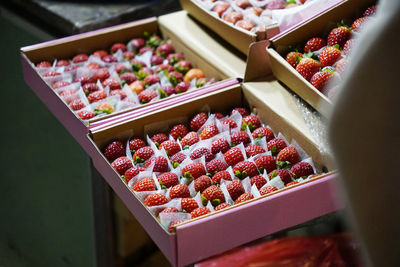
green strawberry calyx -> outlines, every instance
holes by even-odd
[[[291,165],[292,164],[288,161],[277,161],[277,165],[278,169],[284,169]]]

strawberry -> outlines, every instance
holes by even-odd
[[[215,124],[209,124],[204,127],[199,136],[202,140],[208,139],[218,134],[220,132]]]
[[[249,31],[255,26],[256,26],[255,22],[253,20],[249,19],[242,19],[244,20],[239,20],[236,24],[235,26],[243,29]]]
[[[259,189],[267,183],[266,179],[264,177],[257,175],[252,177],[251,176],[250,183],[251,181],[251,185],[255,184],[257,188],[258,189]]]
[[[102,67],[98,64],[94,62],[92,62],[88,64],[87,63],[86,67],[92,70],[96,70],[101,68]],[[76,65],[74,66],[69,66],[72,67],[77,67]],[[67,71],[66,69],[65,71]]]
[[[171,129],[170,134],[175,140],[179,139],[180,140],[189,133],[187,127],[182,124],[177,124],[179,125],[176,125]]]
[[[192,145],[198,142],[199,142],[200,139],[198,134],[196,132],[192,131],[193,132],[190,132],[182,138],[181,143],[181,145],[184,149],[187,148]]]
[[[231,142],[232,146],[235,146],[241,143],[245,146],[251,142],[250,138],[247,132],[244,131],[241,131],[231,134]]]
[[[173,140],[165,140],[167,141],[162,142],[159,147],[160,151],[161,149],[165,149],[166,152],[169,157],[172,156],[180,151],[181,151],[181,149],[177,141]]]
[[[250,0],[236,0],[235,3],[239,8],[244,9],[248,8],[249,7],[253,5],[248,1]]]
[[[194,181],[194,188],[196,191],[197,192],[201,192],[201,193],[210,186],[212,185],[212,182],[210,178],[206,175],[203,175],[201,176],[195,180]]]
[[[211,152],[214,154],[216,154],[220,152],[224,153],[228,151],[230,148],[230,146],[227,140],[223,138],[220,138],[212,142],[211,147]]]
[[[127,60],[128,61],[132,59],[136,56],[132,51],[124,51],[122,55],[123,59]]]
[[[244,188],[240,180],[235,179],[235,180],[228,184],[226,188],[230,195],[233,201],[234,201],[241,195],[246,192],[245,191]]]
[[[58,81],[54,83],[53,82],[53,87],[54,89],[59,88],[70,85],[70,83],[66,81]]]
[[[157,54],[165,58],[170,54],[175,53],[175,51],[172,45],[168,43],[163,43],[158,46],[156,50],[156,54]]]
[[[290,174],[288,171],[281,169],[276,169],[268,174],[269,179],[272,179],[276,177],[277,176],[279,176],[282,181],[286,184],[292,181]]]
[[[343,55],[348,55],[350,53],[351,49],[354,45],[356,41],[355,39],[351,39],[347,40],[343,48],[343,52],[342,50]]]
[[[218,185],[220,184],[222,179],[227,180],[225,181],[230,181],[232,180],[231,176],[229,172],[225,170],[224,170],[217,172],[212,178],[212,183]]]
[[[233,167],[233,172],[237,178],[238,177],[239,179],[243,179],[247,177],[247,176],[252,177],[259,174],[258,173],[257,166],[252,162],[246,161],[242,161],[238,163]]]
[[[243,19],[243,14],[239,12],[235,11],[232,11],[228,13],[224,16],[224,20],[230,23],[235,24],[237,23],[235,22],[239,22],[238,21]]]
[[[175,169],[176,168],[180,165],[179,164],[183,162],[187,157],[184,153],[180,152],[179,152],[175,154],[170,158],[171,163]]]
[[[259,191],[261,195],[265,195],[278,190],[278,188],[274,186],[267,186],[262,188],[261,187],[260,191]]]
[[[183,211],[189,213],[190,213],[194,210],[199,207],[198,204],[194,198],[182,198],[181,203],[182,212]]]
[[[309,163],[305,162],[299,162],[297,163],[291,167],[290,172],[293,178],[296,179],[302,177],[307,177],[313,174],[314,174],[314,172],[313,168]]]
[[[238,112],[242,117],[248,116],[249,114],[249,113],[246,108],[242,108],[238,107],[239,108],[234,108],[231,113],[230,115],[233,115],[234,112]]]
[[[152,66],[154,66],[162,64],[164,59],[159,55],[153,55],[150,60],[151,67]]]
[[[360,30],[363,25],[368,19],[368,17],[362,17],[357,19],[352,23],[351,27],[353,31],[353,32],[357,32],[360,31]]]
[[[134,59],[130,61],[130,63],[132,70],[137,72],[138,71],[147,66],[146,63],[142,61],[137,59]]]
[[[277,166],[274,157],[270,155],[262,155],[255,160],[255,163],[260,173],[264,173],[264,169],[267,173],[272,171],[277,168]]]
[[[94,111],[96,115],[103,114],[112,114],[110,113],[114,112],[114,107],[110,104],[107,102],[103,102],[96,106],[96,109],[95,107]]]
[[[169,168],[167,158],[166,158],[162,156],[157,156],[151,158],[145,162],[145,166],[143,167],[147,168],[153,163],[154,163],[153,172],[167,172]]]
[[[195,132],[199,130],[207,120],[208,119],[208,115],[205,113],[198,113],[191,119],[190,123],[190,127],[191,131],[195,131]]]
[[[316,37],[309,39],[306,43],[304,47],[304,53],[313,52],[319,50],[323,47],[326,46],[326,43],[324,39],[319,37]]]
[[[184,79],[182,74],[181,73],[176,71],[171,71],[173,72],[169,72],[167,76],[168,78],[168,79],[172,85],[172,86],[176,86],[178,84],[184,80],[182,79]]]
[[[288,161],[290,164],[294,164],[300,161],[300,157],[298,153],[296,148],[292,146],[288,146],[280,151],[277,156],[277,161],[284,162]]]
[[[274,134],[272,130],[270,128],[264,127],[260,127],[256,129],[252,132],[252,137],[255,139],[265,137],[267,142],[273,139],[274,138]]]
[[[74,57],[72,60],[73,63],[79,63],[84,62],[88,60],[88,56],[85,54],[79,54],[75,56]]]
[[[340,74],[343,75],[346,69],[347,63],[348,65],[348,60],[346,59],[340,59],[342,60],[338,61],[335,67],[335,71]]]
[[[287,54],[285,59],[293,68],[297,68],[296,67],[300,61],[303,56],[303,54],[299,52],[293,51]]]
[[[151,207],[152,206],[157,206],[162,205],[168,203],[168,201],[167,197],[162,194],[158,193],[157,193],[147,196],[145,200],[144,199],[144,204],[147,206]]]
[[[108,52],[104,50],[98,50],[94,52],[93,52],[92,56],[98,57],[101,58],[108,55]]]
[[[190,197],[190,192],[188,186],[185,184],[179,184],[172,187],[169,192],[169,195],[171,199],[178,198],[186,198]]]
[[[321,67],[332,66],[336,61],[340,59],[341,55],[341,51],[339,50],[337,46],[328,46],[322,50],[319,56],[320,64],[321,62]]]
[[[134,153],[139,149],[146,146],[146,143],[141,139],[136,138],[134,139],[129,140],[129,148],[132,154],[133,153]]]
[[[85,110],[81,111],[76,114],[83,120],[88,120],[94,117],[96,115],[93,112]]]
[[[128,169],[124,174],[125,181],[127,184],[130,180],[141,172],[145,170],[145,168],[141,167],[132,167]]]
[[[72,89],[69,89],[62,91],[60,94],[61,97],[66,98],[74,95],[78,92],[76,90]]]
[[[189,82],[190,82],[194,79],[199,80],[204,79],[204,72],[200,69],[196,68],[192,68],[186,73],[184,77],[184,81]],[[197,85],[197,82],[196,83]]]
[[[144,46],[145,46],[146,43],[144,39],[142,38],[136,38],[132,39],[129,43],[128,46],[130,45],[134,51],[137,51]]]
[[[169,233],[175,233],[176,229],[175,228],[177,225],[182,223],[186,221],[184,220],[178,220],[171,222],[171,223],[168,229]]]
[[[213,175],[218,172],[224,170],[228,167],[225,162],[219,159],[212,159],[206,166],[207,172]]]
[[[222,203],[218,205],[215,209],[215,211],[221,210],[231,206],[230,204],[225,202],[226,203]]]
[[[56,64],[56,67],[69,66],[70,64],[71,63],[67,60],[63,59],[59,60],[58,60]]]
[[[101,57],[101,60],[106,63],[114,63],[118,62],[118,59],[112,55],[108,55]]]
[[[61,75],[61,73],[53,71],[49,72],[46,73],[42,75],[45,77],[52,77]]]
[[[211,161],[214,157],[214,154],[211,153],[210,149],[204,147],[200,147],[200,148],[195,149],[190,156],[191,159],[193,160],[199,158],[203,156],[205,156],[205,161],[207,162]]]
[[[73,81],[75,82],[79,82],[81,85],[82,86],[87,83],[93,83],[95,82],[92,77],[91,77],[88,75],[82,75],[78,77]]]
[[[320,63],[312,58],[311,58],[306,57],[302,58],[296,68],[296,71],[303,77],[308,81],[310,81],[310,80],[314,73],[315,73],[319,70],[320,66]]]
[[[157,97],[157,93],[154,90],[150,89],[145,89],[145,90],[141,92],[138,96],[139,101],[143,104],[148,103],[153,99]]]
[[[325,69],[314,74],[311,80],[311,84],[317,89],[320,91],[322,91],[330,80],[333,78],[334,72],[334,71],[329,69]]]
[[[176,92],[175,88],[169,85],[164,85],[158,88],[157,89],[158,93],[159,92],[161,100],[163,98],[165,98],[171,95],[176,93]]]
[[[164,209],[159,213],[159,215],[157,217],[158,220],[160,220],[160,214],[163,213],[163,214],[170,213],[176,213],[180,211],[175,207],[168,207]]]
[[[35,66],[38,68],[47,68],[52,67],[52,64],[50,62],[46,61],[43,61],[39,63]]]
[[[107,96],[106,92],[102,90],[103,91],[97,91],[89,94],[87,98],[90,103],[96,102],[106,98]]]
[[[211,211],[206,207],[201,207],[194,209],[190,214],[192,219],[198,217],[205,215],[209,213],[211,213]]]
[[[222,121],[222,124],[226,124],[228,125],[230,129],[236,128],[237,126],[236,122],[234,120],[230,119],[225,119],[227,120]]]
[[[191,63],[192,62],[190,62],[186,60],[182,60],[174,64],[174,69],[179,72],[183,74],[184,75],[193,67]]]
[[[293,181],[288,183],[284,186],[286,187],[289,187],[295,185],[299,183],[298,181]]]
[[[110,75],[110,74],[107,68],[101,68],[99,69],[95,72],[93,76],[93,79],[96,83],[99,79],[100,81],[101,82],[102,82],[111,76]]]
[[[150,138],[153,141],[157,147],[162,143],[163,143],[163,142],[168,140],[168,136],[166,134],[162,133],[158,133],[154,135]]]
[[[224,154],[224,158],[226,162],[229,166],[232,166],[238,163],[239,162],[244,161],[244,157],[240,149],[236,147],[234,147],[230,149]]]
[[[102,83],[103,88],[107,87],[108,86],[110,90],[114,90],[121,89],[121,86],[119,82],[116,78],[108,77],[110,78],[105,79]]]
[[[200,162],[194,162],[187,165],[183,168],[181,173],[182,175],[183,176],[187,178],[195,179],[201,176],[206,174],[204,165]]]
[[[121,74],[119,78],[120,78],[122,85],[127,84],[129,85],[130,84],[136,81],[137,79],[136,75],[131,72],[125,72]]]
[[[146,177],[136,183],[132,188],[133,191],[137,192],[150,191],[154,191],[158,189],[156,187],[154,181],[152,177]]]
[[[146,161],[153,156],[154,152],[150,146],[146,146],[139,149],[135,152],[133,156],[133,160],[135,164],[140,163],[142,163]]]
[[[100,88],[96,85],[98,84],[91,82],[87,82],[89,83],[86,83],[82,85],[82,89],[84,92],[87,97],[90,93],[95,92],[100,90]]]
[[[178,184],[179,184],[179,182],[178,175],[174,173],[169,172],[165,172],[158,176],[157,178],[160,184],[163,189],[168,188],[169,188]]]
[[[114,160],[111,165],[120,175],[123,175],[129,168],[133,167],[133,165],[130,159],[124,156],[121,156]]]
[[[167,56],[167,60],[170,65],[173,65],[182,60],[184,60],[184,56],[183,53],[172,53]]]
[[[256,145],[250,145],[245,148],[246,154],[246,155],[248,158],[253,156],[259,154],[266,152],[265,149],[260,146]]]
[[[119,99],[122,100],[126,98],[127,96],[127,95],[124,91],[120,89],[118,89],[110,91],[110,94],[108,95],[112,96],[116,95],[119,96]]]
[[[215,185],[212,185],[210,186],[202,192],[201,197],[203,205],[206,206],[209,200],[211,203],[214,207],[219,205],[221,203],[225,202],[225,198],[223,192],[219,187]]]
[[[344,26],[342,26],[332,29],[328,36],[327,41],[327,42],[329,46],[333,46],[337,44],[340,46],[338,47],[343,47],[345,43],[352,35],[352,33],[350,29]]]
[[[250,131],[254,131],[257,128],[261,126],[261,122],[260,122],[259,118],[253,115],[249,115],[245,117],[242,120],[241,128],[242,130],[246,130],[247,126],[249,127]]]
[[[376,13],[377,7],[377,5],[374,5],[369,7],[364,11],[363,16],[365,17],[372,16]]]
[[[160,83],[160,79],[158,75],[154,74],[153,74],[146,76],[143,81],[144,81],[145,85],[145,86],[149,86],[157,83]]]
[[[76,111],[81,109],[85,107],[85,105],[82,101],[81,99],[76,99],[72,101],[69,104],[69,106],[72,110]]]
[[[118,158],[125,155],[125,148],[124,144],[120,141],[116,140],[108,144],[104,151],[104,155],[109,161],[113,161]]]
[[[224,12],[230,7],[230,4],[226,2],[217,2],[213,8],[212,11],[216,12],[217,13],[220,18]]]
[[[234,205],[235,203],[235,205],[249,200],[254,199],[253,193],[252,195],[250,192],[245,192],[247,193],[244,193],[236,199]]]

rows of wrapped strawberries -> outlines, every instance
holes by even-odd
[[[310,38],[304,45],[302,49],[298,49],[290,52],[286,55],[286,61],[302,76],[308,81],[317,89],[331,98],[333,95],[341,76],[345,73],[345,69],[349,59],[349,55],[353,46],[357,41],[356,37],[364,24],[375,14],[377,6],[375,5],[367,8],[364,12],[362,16],[354,20],[350,27],[343,24],[331,30],[327,38],[317,37]],[[329,80],[331,84],[327,87]]]
[[[187,125],[181,124],[174,125],[167,133],[157,133],[146,139],[132,138],[125,143],[119,140],[115,140],[108,144],[103,151],[104,155],[126,183],[160,221],[162,225],[172,231],[174,225],[178,223],[229,207],[292,185],[317,176],[312,160],[307,155],[294,141],[290,145],[281,134],[275,135],[269,127],[262,124],[257,116],[251,114],[244,108],[235,108],[227,116],[221,113],[209,114],[202,112],[195,115]]]
[[[79,54],[70,59],[57,59],[52,63],[44,60],[35,66],[39,72],[76,114],[83,120],[88,120],[103,115],[130,108],[176,94],[182,93],[192,89],[201,87],[212,82],[204,76],[203,71],[193,66],[191,62],[187,61],[182,53],[176,53],[173,46],[156,35],[150,35],[145,32],[144,37],[134,38],[126,44],[120,43],[113,44],[109,50],[99,50],[89,54]]]

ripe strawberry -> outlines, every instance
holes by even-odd
[[[243,18],[243,14],[239,12],[235,11],[232,11],[228,13],[224,16],[224,20],[230,23],[235,24],[240,20],[244,19]]]
[[[351,27],[353,31],[353,32],[357,32],[360,31],[360,30],[363,25],[368,19],[368,17],[362,17],[357,19],[352,23]]]
[[[230,146],[227,140],[223,138],[220,138],[212,142],[211,147],[211,152],[214,154],[216,154],[220,152],[224,153],[228,151],[230,148]]]
[[[266,140],[267,142],[273,139],[274,138],[274,134],[272,130],[270,128],[264,127],[259,127],[252,132],[252,136],[254,139],[259,138],[266,137]]]
[[[92,70],[96,70],[101,68],[102,67],[98,64],[94,62],[92,62],[88,64],[87,63],[86,67]],[[77,67],[76,65],[74,66],[70,66],[73,67]],[[67,71],[66,69],[65,71]]]
[[[299,162],[297,163],[291,167],[290,172],[293,178],[296,179],[302,177],[307,177],[313,174],[314,174],[314,172],[313,168],[309,163],[305,162]]]
[[[225,162],[219,159],[212,159],[206,166],[207,172],[213,175],[218,172],[224,170],[228,167]]]
[[[283,149],[287,146],[285,141],[283,139],[279,138],[275,138],[270,141],[269,140],[267,144],[267,148],[270,152],[271,150],[272,155],[276,155]]]
[[[241,143],[245,146],[251,142],[250,138],[247,132],[243,131],[238,131],[240,132],[233,133],[231,136],[231,142],[232,146],[235,146]]]
[[[115,53],[119,50],[123,51],[121,52],[127,51],[127,48],[125,44],[121,43],[116,43],[112,45],[111,50],[110,48],[111,53]]]
[[[85,105],[82,101],[81,99],[76,99],[72,101],[69,104],[69,106],[72,110],[76,111],[81,109],[85,107]]]
[[[189,213],[190,213],[194,210],[199,207],[198,204],[195,199],[191,198],[182,198],[181,203],[182,212],[183,211]]]
[[[260,122],[259,118],[253,115],[249,115],[245,117],[242,120],[241,128],[242,130],[246,130],[247,125],[251,131],[253,131],[257,128],[261,126],[261,122]]]
[[[184,76],[190,69],[194,68],[193,67],[190,61],[182,60],[174,64],[174,69],[179,72],[183,74]]]
[[[185,184],[179,184],[172,187],[169,192],[169,195],[171,199],[178,198],[186,198],[190,197],[190,192],[188,186]]]
[[[175,52],[173,46],[171,44],[167,43],[163,43],[158,46],[156,50],[156,53],[165,58],[170,54],[174,53]]]
[[[229,166],[232,166],[238,163],[239,162],[244,161],[244,157],[240,149],[236,147],[234,147],[230,149],[224,154],[224,158],[226,162]]]
[[[154,142],[157,147],[162,143],[163,143],[163,142],[168,140],[168,136],[166,134],[162,133],[156,133],[158,134],[154,134],[150,139]]]
[[[147,196],[145,200],[144,199],[144,204],[147,206],[151,207],[152,206],[157,206],[162,205],[168,203],[168,201],[167,197],[162,194],[158,193],[157,193]]]
[[[88,120],[96,116],[95,115],[93,112],[85,110],[81,111],[76,114],[83,120]]]
[[[111,165],[120,175],[123,175],[129,168],[133,167],[133,165],[130,159],[124,156],[121,156],[114,160]]]
[[[160,151],[161,149],[165,149],[166,152],[169,157],[172,156],[180,151],[181,151],[181,149],[177,141],[173,140],[165,140],[167,141],[162,142],[159,147]]]
[[[35,66],[38,68],[47,68],[52,67],[52,64],[50,62],[46,61],[43,61],[39,63]]]
[[[123,59],[124,59],[128,61],[133,59],[136,55],[131,51],[125,51],[125,53],[124,51],[122,55]]]
[[[110,94],[108,95],[113,96],[119,96],[119,99],[122,100],[126,98],[127,96],[127,94],[121,89],[117,89],[110,91]]]
[[[145,170],[145,168],[141,167],[133,167],[129,168],[124,174],[126,184],[127,183],[134,177],[140,173],[141,172]]]
[[[238,177],[239,179],[243,179],[247,177],[247,176],[252,177],[259,174],[258,173],[257,166],[252,162],[246,161],[242,161],[238,163],[233,167],[233,172],[237,178]]]
[[[101,68],[99,69],[94,73],[93,78],[94,82],[98,82],[96,81],[100,80],[100,82],[102,82],[111,76],[110,75],[110,74],[107,68]]]
[[[204,165],[200,162],[194,162],[185,166],[182,170],[181,175],[187,178],[195,179],[201,176],[206,174]]]
[[[225,198],[223,192],[219,187],[215,185],[212,185],[210,186],[202,192],[201,197],[203,205],[206,206],[209,200],[211,203],[214,207],[219,205],[221,203],[225,202]]]
[[[117,140],[118,141],[114,141],[107,145],[107,146],[104,151],[104,155],[109,161],[113,161],[118,158],[125,155],[125,147],[122,142]]]
[[[66,98],[67,98],[76,94],[77,94],[77,91],[73,89],[67,89],[63,91],[60,94],[61,97]]]
[[[199,136],[202,140],[208,139],[218,134],[220,132],[215,124],[209,124],[204,127]]]
[[[244,193],[236,199],[234,205],[235,203],[235,205],[249,200],[254,199],[253,193],[252,195],[250,192],[245,192],[247,193]]]
[[[179,184],[179,182],[178,175],[177,175],[174,173],[169,172],[165,172],[158,176],[157,178],[160,184],[163,189],[169,188],[178,184]]]
[[[92,77],[91,77],[88,75],[82,75],[78,77],[73,81],[75,82],[79,82],[81,85],[82,86],[87,83],[93,83],[95,82]]]
[[[258,176],[254,176],[250,179],[251,185],[255,184],[257,188],[258,189],[259,189],[267,183],[266,179],[264,177],[257,175]]]
[[[343,52],[342,50],[343,55],[348,55],[350,53],[351,49],[354,45],[356,41],[355,39],[351,39],[347,40],[343,48]]]
[[[141,92],[138,96],[139,101],[143,104],[148,103],[153,99],[157,97],[157,93],[154,90],[150,89],[145,89],[145,90]]]
[[[93,56],[101,58],[108,55],[108,52],[104,50],[98,50],[96,51],[92,54]]]
[[[211,211],[206,207],[201,207],[194,209],[190,214],[192,219],[198,217],[202,216],[206,214],[211,213]]]
[[[146,146],[139,149],[135,152],[133,156],[133,160],[135,164],[140,163],[142,163],[146,161],[153,156],[154,152],[150,146]]]
[[[268,173],[272,171],[277,167],[274,157],[270,155],[263,155],[261,156],[255,160],[255,163],[260,173],[263,173],[264,171],[264,170]]]
[[[136,75],[131,72],[125,72],[121,74],[119,78],[120,78],[122,85],[127,84],[129,85],[130,84],[136,81],[137,79]],[[123,66],[125,67],[124,64]]]
[[[262,190],[259,191],[261,195],[265,195],[278,190],[278,188],[274,186],[267,186],[260,189]]]
[[[89,94],[87,98],[90,103],[96,102],[106,98],[107,96],[106,92],[102,90],[103,91],[97,91]]]
[[[376,12],[377,8],[377,5],[374,5],[369,7],[364,11],[363,16],[365,17],[369,16],[373,16]]]
[[[298,181],[293,181],[288,183],[284,186],[286,187],[289,187],[295,185],[299,183]]]
[[[338,61],[335,67],[335,71],[342,75],[345,73],[346,67],[348,63],[348,60],[346,59],[340,59],[342,60]]]
[[[297,68],[296,67],[300,61],[303,56],[303,54],[299,52],[293,51],[288,53],[285,59],[293,68]]]
[[[154,181],[152,177],[146,177],[136,183],[132,188],[133,191],[137,192],[150,191],[154,191],[158,189],[156,187]]]
[[[103,87],[104,88],[108,86],[110,90],[114,90],[121,89],[121,85],[117,79],[115,78],[110,77],[101,82]]]
[[[205,161],[207,162],[211,161],[214,157],[214,154],[211,153],[210,149],[204,147],[200,147],[200,148],[195,149],[190,156],[191,159],[193,160],[199,158],[203,156],[205,156]]]
[[[151,158],[145,162],[145,166],[143,167],[147,168],[151,166],[150,165],[154,163],[153,172],[167,172],[169,168],[168,161],[168,159],[162,156],[157,156]]]
[[[66,81],[58,81],[54,83],[53,82],[53,87],[54,89],[59,88],[70,85],[70,83]]]
[[[63,59],[59,60],[58,60],[56,64],[56,67],[69,66],[70,64],[71,63],[67,60]]]
[[[88,82],[82,85],[82,89],[84,92],[87,97],[90,93],[95,92],[100,90],[100,89],[97,85],[97,84],[92,82]]]
[[[255,155],[266,152],[265,149],[260,146],[256,145],[250,145],[245,148],[246,154],[246,155],[248,158]]]
[[[229,172],[225,170],[224,170],[217,172],[212,178],[212,183],[216,185],[218,185],[220,184],[222,179],[229,181],[233,180],[232,179],[231,176]]]
[[[282,181],[286,184],[292,181],[291,177],[289,172],[283,169],[276,169],[268,174],[269,179],[272,179],[276,177],[277,176],[279,176]]]
[[[320,66],[320,63],[317,61],[311,58],[305,58],[307,57],[303,58],[302,58],[298,65],[297,64],[296,70],[298,73],[308,81],[310,81],[310,80],[314,73],[315,73],[319,70]]]
[[[241,195],[246,192],[245,191],[244,188],[240,180],[234,179],[231,183],[227,185],[227,190],[229,193],[233,201],[234,201]]]
[[[164,85],[158,88],[157,89],[158,93],[159,92],[161,100],[163,98],[165,98],[171,95],[176,93],[176,92],[175,88],[169,85]]]
[[[129,148],[132,154],[133,153],[134,153],[139,149],[146,146],[146,144],[142,139],[134,138],[136,139],[131,139],[129,142]]]
[[[341,27],[334,28],[329,34],[327,40],[327,42],[329,46],[333,46],[337,44],[340,46],[338,47],[343,47],[345,43],[352,35],[352,33],[350,29],[344,26],[339,26]]]
[[[197,133],[192,131],[193,132],[190,132],[182,138],[181,143],[181,145],[184,149],[186,146],[186,148],[198,142],[199,142],[200,139],[198,134]]]
[[[341,51],[337,48],[339,47],[332,46],[328,46],[322,50],[319,56],[320,64],[321,62],[321,67],[332,66],[341,56]]]
[[[158,220],[160,220],[160,214],[163,213],[163,214],[170,213],[176,213],[180,211],[175,207],[168,207],[164,209],[159,213],[159,215],[157,217]]]
[[[187,127],[181,124],[177,124],[179,125],[176,125],[171,129],[170,134],[175,140],[179,139],[180,140],[189,133]]]
[[[195,115],[190,122],[190,127],[191,131],[195,131],[195,132],[199,130],[207,120],[208,119],[208,115],[205,113],[199,113]]]
[[[112,55],[108,55],[101,57],[101,60],[106,63],[114,63],[118,62],[118,59]]]
[[[227,120],[222,121],[222,124],[226,124],[228,125],[230,129],[236,128],[237,126],[236,122],[234,120],[230,119],[225,119]]]
[[[215,209],[215,211],[221,210],[231,206],[230,204],[225,202],[226,203],[222,203],[218,205]]]
[[[210,178],[206,175],[203,175],[201,176],[195,180],[194,181],[194,188],[196,191],[197,192],[201,192],[201,193],[206,189],[212,185],[212,182]]]
[[[296,148],[292,146],[288,146],[280,151],[277,156],[277,161],[285,162],[287,161],[291,163],[289,164],[294,164],[300,161],[300,157],[298,153]]]
[[[314,74],[311,80],[311,84],[317,89],[320,91],[322,91],[330,80],[333,78],[334,72],[333,70],[327,69],[325,70],[323,70]]]
[[[152,74],[147,76],[146,76],[143,81],[144,81],[145,85],[148,86],[158,83],[160,83],[160,79],[158,75],[154,74]]]
[[[324,39],[319,37],[316,37],[309,39],[306,43],[304,47],[304,53],[313,52],[319,50],[323,47],[326,46],[326,43]]]
[[[239,108],[234,108],[231,113],[230,115],[234,115],[232,114],[236,111],[237,112],[239,112],[239,114],[243,117],[248,116],[249,114],[249,113],[246,108],[242,108],[238,107]]]
[[[186,221],[184,220],[178,220],[171,222],[171,223],[168,229],[169,233],[173,233],[177,230],[175,228],[177,225],[182,223]]]
[[[171,163],[175,169],[176,168],[177,168],[181,162],[182,163],[187,157],[187,156],[181,152],[179,152],[175,154],[170,158]]]
[[[85,54],[79,54],[75,56],[72,60],[73,63],[79,63],[84,62],[88,60],[88,56]]]

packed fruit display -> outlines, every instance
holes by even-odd
[[[166,132],[156,132],[145,138],[132,137],[128,140],[114,140],[106,145],[102,151],[105,157],[121,178],[165,228],[172,232],[177,224],[194,218],[238,205],[248,201],[320,176],[321,172],[316,169],[312,160],[294,140],[290,144],[281,133],[275,133],[256,116],[243,107],[237,107],[227,114],[199,112],[190,119],[188,124],[175,124]]]
[[[327,36],[315,36],[307,40],[306,43],[298,46],[292,51],[286,54],[285,59],[297,72],[317,89],[332,99],[339,82],[345,73],[346,67],[350,59],[352,49],[357,42],[358,35],[367,21],[373,18],[377,8],[377,4],[369,7],[362,13],[362,16],[357,18],[349,25],[340,22],[337,27],[331,29]]]
[[[207,85],[215,81],[205,77],[204,72],[189,61],[185,60],[183,53],[176,52],[172,44],[155,34],[144,33],[143,37],[134,38],[126,44],[122,43],[114,43],[108,51],[104,50],[98,50],[89,55],[81,53],[76,55],[71,59],[57,59],[53,62],[43,61],[36,64],[36,68],[45,80],[59,95],[76,115],[83,120],[88,120],[141,105]]]

